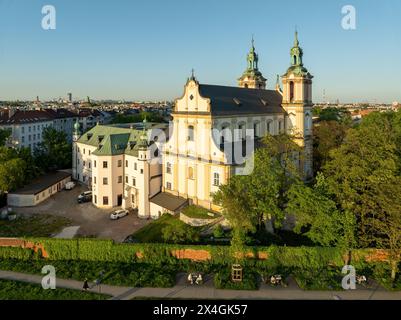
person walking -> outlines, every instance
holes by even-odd
[[[85,278],[83,286],[83,291],[87,291],[89,289],[88,280],[89,279]]]

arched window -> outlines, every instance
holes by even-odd
[[[193,169],[194,168],[190,167],[188,169],[188,179],[194,179],[194,174]]]
[[[239,140],[245,140],[245,125],[246,124],[243,123],[239,124],[238,129],[239,133],[238,137],[239,135]]]
[[[293,57],[293,63],[294,65],[297,64],[297,58],[295,54]]]
[[[189,127],[188,125],[188,141],[194,141],[194,126],[190,125]]]
[[[260,135],[260,124],[259,122],[255,122],[253,126],[254,132],[254,137],[259,137]]]
[[[272,134],[272,120],[267,120],[266,125],[266,133],[271,134]]]
[[[290,87],[290,101],[293,101],[294,99],[294,82],[291,81],[289,85]]]

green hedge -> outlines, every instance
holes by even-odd
[[[205,250],[210,253],[211,259],[208,263],[219,265],[228,265],[234,263],[240,263],[245,266],[256,267],[262,269],[272,269],[280,266],[286,268],[309,268],[317,269],[328,266],[343,266],[345,252],[337,248],[272,246],[268,247],[246,247],[247,253],[251,253],[255,256],[259,253],[267,254],[268,258],[264,260],[245,258],[238,259],[232,256],[230,246],[193,245],[147,244],[116,244],[111,240],[87,239],[82,238],[74,239],[32,238],[25,239],[38,244],[43,244],[45,250],[48,254],[50,260],[69,260],[115,262],[137,262],[157,264],[174,264],[179,261],[170,253],[174,250],[183,249]],[[0,247],[0,258],[6,258],[26,260],[32,257],[32,250],[15,247]],[[364,258],[369,250],[354,250],[355,263],[360,267],[367,264]]]

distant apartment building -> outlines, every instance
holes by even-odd
[[[42,110],[26,110],[4,109],[0,111],[0,128],[10,130],[11,134],[7,142],[7,146],[16,148],[27,147],[33,150],[42,140],[43,131],[45,128],[53,126],[53,117],[48,113]]]
[[[69,142],[72,142],[72,135],[74,123],[76,122],[78,118],[76,114],[66,109],[62,108],[58,109],[42,109],[50,115],[53,120],[53,128],[57,130],[57,131],[61,131],[65,133]]]
[[[76,111],[77,117],[80,127],[81,132],[85,132],[89,130],[98,124],[107,124],[111,122],[111,118],[112,118],[108,113],[97,109],[91,108],[80,108],[80,109]]]
[[[150,217],[150,198],[161,191],[162,177],[162,166],[159,152],[163,139],[159,139],[159,134],[167,130],[167,124],[152,124],[145,122],[138,124],[104,125],[98,124],[82,135],[78,123],[74,127],[73,162],[73,178],[88,186],[93,193],[92,201],[95,206],[102,208],[111,208],[117,206],[128,208],[138,209],[138,217]]]
[[[8,129],[12,132],[7,144],[9,147],[27,147],[33,150],[42,141],[43,135],[43,130],[48,127],[52,127],[58,131],[63,131],[66,135],[68,140],[72,143],[72,136],[73,126],[77,119],[77,115],[66,109],[62,108],[58,109],[46,109],[30,110],[8,109],[2,109],[0,112],[0,129]]]

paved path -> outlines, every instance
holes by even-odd
[[[151,297],[160,298],[217,299],[270,299],[293,300],[299,299],[312,300],[401,300],[401,292],[390,292],[381,287],[377,287],[372,289],[362,289],[347,291],[305,291],[301,289],[291,280],[287,288],[274,288],[263,284],[259,290],[255,291],[223,290],[214,288],[212,278],[206,279],[204,285],[200,286],[190,286],[180,281],[172,288],[136,288],[105,285],[101,285],[101,293],[112,295],[114,300],[129,300],[136,297]],[[0,271],[0,278],[40,284],[42,277],[37,275],[31,275],[8,271]],[[82,290],[82,282],[74,280],[57,279],[57,287]],[[96,287],[89,290],[93,292],[99,292],[99,288]]]
[[[68,239],[72,239],[77,233],[80,227],[81,226],[72,226],[68,227],[65,227],[61,232],[54,236],[54,238]]]

